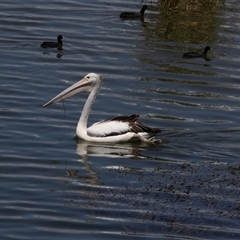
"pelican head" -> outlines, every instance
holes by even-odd
[[[76,83],[66,89],[60,93],[48,102],[42,106],[45,107],[52,104],[53,104],[71,97],[82,92],[91,92],[95,87],[100,88],[102,83],[103,78],[101,75],[93,73],[89,73],[82,79]]]

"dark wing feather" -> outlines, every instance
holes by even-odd
[[[114,121],[125,122],[129,124],[131,130],[136,133],[140,132],[144,132],[157,133],[161,132],[160,129],[156,128],[151,128],[146,126],[138,120],[139,116],[139,115],[134,114],[130,116],[120,116],[114,117],[103,121]]]

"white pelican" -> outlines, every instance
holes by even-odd
[[[89,73],[82,79],[78,82],[69,87],[60,93],[47,103],[42,106],[45,107],[51,104],[64,100],[77,94],[83,92],[89,92],[88,98],[83,108],[82,113],[79,120],[77,125],[76,132],[77,137],[86,141],[93,142],[100,142],[104,143],[108,142],[127,142],[133,140],[140,140],[146,142],[153,142],[156,140],[152,137],[161,131],[157,128],[151,128],[144,125],[138,121],[138,115],[124,116],[119,116],[109,119],[98,122],[87,128],[87,124],[89,115],[93,104],[102,85],[103,77],[100,75],[93,73]]]

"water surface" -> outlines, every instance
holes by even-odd
[[[209,1],[207,5],[168,2],[143,2],[149,5],[144,21],[123,21],[118,16],[121,11],[134,10],[139,11],[142,2],[112,1],[24,1],[15,0],[8,3],[0,3],[0,38],[1,48],[0,71],[1,101],[0,109],[1,197],[0,238],[5,239],[95,239],[236,239],[240,239],[239,222],[240,191],[239,182],[240,131],[239,124],[239,31],[239,3],[235,1]],[[98,144],[76,141],[74,136],[77,122],[87,95],[83,94],[65,101],[65,110],[61,103],[45,108],[41,106],[68,86],[76,82],[91,71],[104,75],[103,87],[95,103],[89,120],[90,124],[103,119],[118,115],[139,114],[143,122],[150,126],[161,128],[162,132],[158,137],[162,139],[163,144],[150,145],[141,143],[111,144]],[[183,52],[197,50],[201,52],[207,44],[213,48],[209,55],[210,62],[203,59],[182,59]],[[42,41],[54,41],[59,33],[65,37],[62,51],[39,48]]]

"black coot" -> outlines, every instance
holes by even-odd
[[[206,46],[203,52],[204,53],[192,52],[187,52],[183,54],[183,57],[188,58],[195,58],[200,57],[207,58],[207,52],[212,49],[211,48],[210,46]]]
[[[63,43],[62,44],[62,39],[65,38],[61,35],[60,34],[57,38],[57,42],[43,42],[41,45],[42,48],[55,48],[62,49]]]
[[[120,14],[120,18],[127,19],[137,19],[142,18],[144,17],[144,13],[147,8],[148,8],[147,5],[143,5],[141,11],[139,12],[123,12]]]

